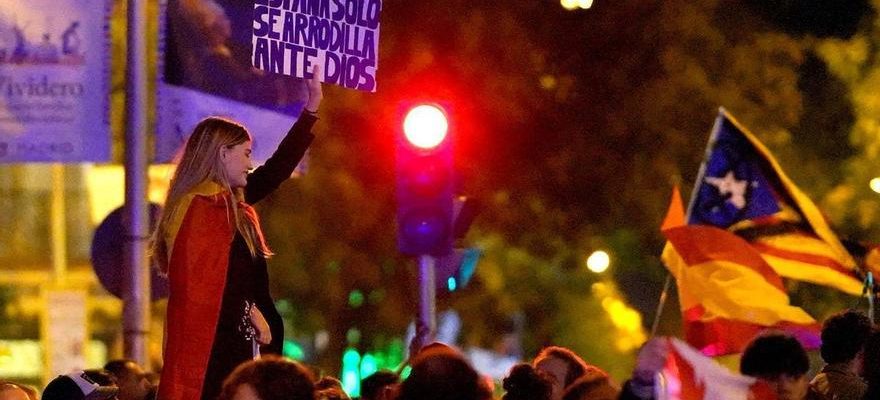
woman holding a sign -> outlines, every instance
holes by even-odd
[[[265,164],[251,172],[251,138],[244,126],[226,119],[211,117],[200,122],[190,136],[171,182],[163,214],[154,235],[152,253],[160,269],[170,277],[170,294],[167,311],[163,370],[158,391],[161,400],[215,399],[219,393],[223,379],[240,363],[257,357],[261,352],[280,354],[283,336],[282,321],[269,294],[266,260],[272,253],[264,239],[257,215],[251,205],[264,198],[290,176],[314,138],[311,129],[316,120],[316,112],[323,96],[320,82],[316,79],[307,80],[309,97],[302,114]]]

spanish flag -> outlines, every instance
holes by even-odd
[[[806,348],[818,348],[820,325],[802,309],[791,305],[780,276],[746,240],[728,231],[713,226],[681,224],[686,219],[676,187],[662,231],[668,241],[661,258],[677,283],[686,341],[704,354],[711,356],[740,352],[755,335],[768,328],[784,330],[796,336]]]

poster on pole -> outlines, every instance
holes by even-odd
[[[322,72],[321,81],[361,91],[376,92],[376,71],[378,67],[378,48],[382,0],[256,0],[254,6],[252,57],[254,67],[272,73],[311,78],[314,65],[320,65]]]
[[[45,311],[44,316],[42,342],[46,351],[46,376],[50,378],[86,368],[86,346],[88,342],[87,323],[87,302],[86,293],[82,291],[66,290],[48,290],[45,294]]]
[[[1,1],[0,14],[0,163],[41,162],[101,162],[110,160],[111,142],[109,118],[109,19],[112,2],[108,0],[41,0],[11,1]]]
[[[273,74],[255,68],[250,64],[254,3],[248,0],[167,0],[163,5],[159,84],[157,136],[154,162],[165,163],[175,160],[192,130],[199,121],[208,116],[224,116],[242,123],[254,138],[252,158],[257,165],[266,160],[295,121],[307,100],[308,92],[304,81],[295,77]],[[303,172],[304,163],[300,164],[299,173]]]

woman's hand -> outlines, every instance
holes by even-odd
[[[323,75],[322,69],[320,65],[314,65],[312,72],[314,77],[306,80],[309,96],[309,98],[306,103],[305,109],[310,112],[314,113],[317,112],[323,97],[321,78]]]
[[[266,319],[257,307],[253,306],[250,313],[250,319],[257,332],[256,340],[263,345],[269,344],[272,340],[271,330]]]

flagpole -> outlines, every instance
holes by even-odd
[[[704,178],[708,160],[710,156],[719,131],[723,122],[723,116],[726,115],[726,111],[723,107],[719,107],[719,114],[714,123],[704,154],[703,160],[699,168],[697,176],[691,194],[685,216],[685,222],[689,221],[697,198],[699,185]],[[651,330],[651,337],[655,336],[659,326],[659,322],[663,312],[671,283],[672,277],[671,273],[667,270],[665,282],[659,298],[658,303]]]
[[[651,330],[651,337],[654,337],[657,331],[661,315],[668,295],[668,291],[671,284],[672,276],[667,270],[666,277],[662,291],[660,295]]]
[[[874,311],[875,307],[874,303],[875,299],[874,298],[874,283],[872,271],[868,271],[867,274],[866,283],[868,298],[869,308],[868,312],[868,316],[873,325],[874,322]]]

